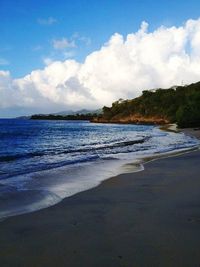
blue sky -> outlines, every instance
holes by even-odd
[[[138,0],[128,0],[124,1],[120,0],[75,0],[71,1],[53,0],[33,0],[0,0],[0,70],[9,70],[14,78],[22,77],[35,69],[44,68],[45,59],[58,60],[63,60],[67,58],[74,58],[79,61],[83,61],[86,55],[100,48],[110,37],[113,33],[117,32],[124,35],[136,31],[144,20],[149,23],[149,29],[153,30],[162,25],[169,27],[173,25],[179,25],[190,18],[195,19],[199,17],[200,13],[200,1],[190,1],[170,0],[166,1]],[[53,46],[53,41],[58,40],[63,40],[64,37],[70,42],[74,41],[76,45],[70,45],[64,49],[55,49]]]
[[[200,0],[162,0],[158,1],[148,0],[70,0],[0,0],[0,117],[11,117],[36,113],[50,113],[65,110],[93,109],[100,108],[105,105],[109,106],[119,98],[127,99],[137,97],[145,90],[156,88],[167,88],[171,86],[195,82],[200,80]]]

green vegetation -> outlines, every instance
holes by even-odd
[[[152,118],[152,124],[155,118],[161,119],[165,122],[177,123],[179,127],[200,127],[200,82],[189,85],[185,86],[179,86],[173,87],[169,89],[158,89],[147,91],[143,91],[142,96],[131,100],[123,100],[121,99],[113,103],[111,107],[103,107],[103,114],[97,117],[95,121],[104,122],[113,122],[117,121],[121,122],[127,118],[127,121],[134,122],[134,116],[141,118],[141,122],[148,118]]]
[[[91,113],[87,113],[89,114],[83,114],[67,115],[61,115],[47,114],[49,115],[40,114],[32,115],[30,119],[35,120],[91,120],[92,118],[97,116],[96,112],[95,114]]]
[[[133,123],[153,123],[157,124],[172,123],[177,123],[179,127],[200,127],[200,82],[185,86],[177,86],[167,89],[144,90],[140,97],[134,98],[136,99],[126,100],[120,99],[113,103],[111,107],[104,106],[102,114],[93,113],[66,115],[57,115],[53,114],[45,115],[35,115],[31,116],[31,119],[44,120],[87,120],[95,122],[110,122]]]

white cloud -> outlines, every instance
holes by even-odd
[[[176,84],[196,82],[200,80],[200,19],[196,20],[188,20],[183,26],[177,27],[166,27],[162,26],[152,32],[148,32],[148,24],[144,21],[137,32],[129,34],[125,37],[117,33],[113,35],[107,43],[102,46],[100,50],[95,51],[87,56],[84,63],[80,63],[74,60],[57,61],[53,62],[49,61],[46,67],[42,70],[36,70],[20,79],[12,79],[9,72],[0,72],[0,106],[5,108],[15,106],[28,107],[34,109],[37,113],[46,106],[49,111],[62,109],[94,108],[110,104],[117,99],[122,98],[132,98],[141,94],[142,90],[158,87],[162,87],[166,88]]]
[[[57,19],[56,19],[52,17],[47,17],[49,18],[38,18],[37,20],[38,24],[42,25],[49,26],[53,24],[57,23]]]
[[[49,57],[45,57],[43,60],[44,64],[47,65],[51,65],[49,64],[53,63],[53,59]]]
[[[72,48],[76,47],[75,41],[74,40],[70,41],[66,38],[63,38],[59,39],[54,39],[53,41],[53,45],[54,49],[59,50],[63,50],[67,48]]]

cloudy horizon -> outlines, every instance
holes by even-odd
[[[16,111],[21,109],[25,114],[29,113],[52,112],[71,109],[76,110],[83,108],[95,109],[107,105],[120,98],[126,99],[139,96],[143,90],[161,87],[166,88],[175,85],[180,85],[184,83],[191,83],[199,80],[200,63],[200,53],[197,48],[200,43],[200,19],[196,20],[189,20],[180,27],[172,27],[168,28],[161,26],[153,32],[148,32],[148,24],[143,21],[140,28],[137,32],[129,34],[125,37],[117,33],[113,34],[108,41],[99,50],[95,51],[88,55],[83,63],[70,59],[63,61],[50,61],[44,69],[33,70],[31,73],[19,79],[13,79],[9,71],[0,71],[0,84],[1,96],[0,103],[1,109],[6,109],[10,108]],[[64,44],[57,42],[57,46],[66,44],[63,39]]]
[[[87,54],[83,60],[76,58],[77,49],[85,47],[86,52],[92,41],[90,37],[75,33],[69,37],[65,36],[58,38],[52,38],[49,43],[53,52],[43,58],[44,67],[36,68],[20,78],[15,78],[12,73],[9,61],[4,56],[0,56],[0,117],[11,117],[25,115],[29,115],[35,113],[51,113],[66,110],[93,109],[101,108],[105,105],[110,106],[112,102],[121,98],[125,99],[137,97],[145,90],[156,88],[168,88],[174,85],[180,85],[200,81],[200,63],[200,19],[193,19],[191,18],[178,25],[174,25],[166,26],[162,23],[152,30],[151,24],[145,21],[141,21],[141,26],[127,34],[122,34],[117,32],[110,35],[106,42],[100,44],[98,49],[94,49]],[[49,27],[59,26],[59,19],[49,15],[46,19],[38,18],[37,23],[42,27],[51,28]],[[42,45],[34,46],[34,51],[43,51]]]

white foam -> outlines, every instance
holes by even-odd
[[[54,169],[36,172],[5,179],[0,182],[4,185],[14,187],[20,195],[21,199],[17,204],[6,208],[0,212],[0,217],[4,217],[13,216],[18,214],[27,213],[54,205],[63,199],[71,196],[83,191],[88,190],[97,186],[103,181],[111,177],[113,177],[122,173],[140,171],[144,169],[143,164],[144,158],[165,156],[175,153],[185,152],[198,146],[200,142],[181,133],[168,133],[160,131],[158,128],[153,128],[152,133],[152,138],[147,141],[146,146],[151,148],[144,151],[140,150],[142,144],[138,144],[138,151],[127,153],[110,154],[109,157],[117,158],[112,160],[100,159],[92,162],[80,163],[75,165],[59,167]],[[27,199],[27,192],[34,195],[33,199],[29,198]],[[23,192],[26,192],[25,197],[23,202]]]

